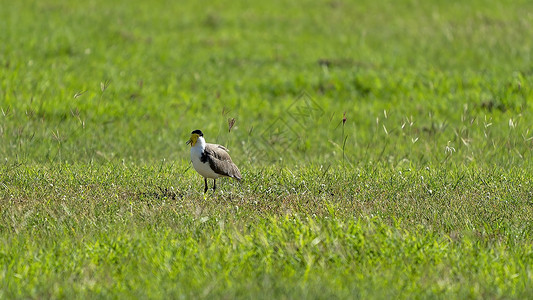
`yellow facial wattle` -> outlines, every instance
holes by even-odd
[[[189,141],[187,143],[189,144],[190,142],[192,148],[193,145],[194,147],[198,139],[199,135],[197,134],[192,134]]]

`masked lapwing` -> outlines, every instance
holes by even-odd
[[[205,186],[204,193],[206,193],[208,189],[207,178],[213,178],[213,192],[216,188],[216,179],[222,177],[229,177],[241,180],[242,177],[238,168],[232,161],[227,148],[217,144],[206,143],[203,134],[200,130],[193,130],[191,136],[187,144],[191,144],[191,160],[194,168],[198,173],[204,177]]]

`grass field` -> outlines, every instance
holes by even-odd
[[[524,299],[533,296],[533,116],[533,65],[532,61],[533,9],[532,1],[341,1],[128,1],[0,0],[0,298],[191,298],[328,299],[453,298]],[[208,141],[226,145],[245,178],[241,183],[221,179],[217,192],[203,196],[203,179],[190,167],[187,141],[193,129],[202,129]]]

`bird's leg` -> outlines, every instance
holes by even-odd
[[[214,193],[216,189],[216,179],[214,179],[213,190]]]
[[[204,194],[206,193],[208,189],[207,178],[204,177],[204,181],[205,185]]]

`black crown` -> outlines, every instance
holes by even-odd
[[[197,130],[192,131],[191,135],[192,134],[198,134],[198,135],[203,137],[203,135],[202,131],[197,129]]]

